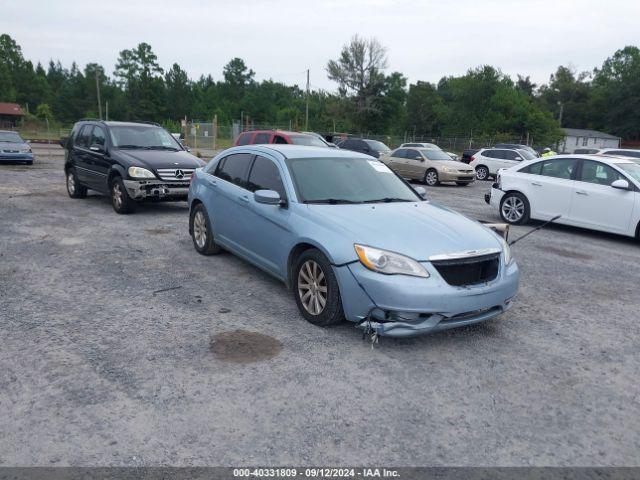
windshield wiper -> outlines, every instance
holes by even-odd
[[[178,151],[178,149],[174,147],[159,145],[155,145],[157,146],[148,146],[142,147],[142,148],[150,150],[165,150]]]
[[[413,202],[413,200],[403,199],[405,198],[388,197],[384,198],[368,200],[367,200],[361,203],[383,203],[402,202]]]
[[[126,145],[121,145],[117,146],[117,148],[122,149],[141,149],[145,148],[145,147],[138,145],[128,144],[124,144]]]
[[[359,204],[363,202],[358,201],[354,201],[345,199],[327,198],[328,199],[308,200],[303,202],[303,203],[308,204]]]

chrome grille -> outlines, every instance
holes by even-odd
[[[189,181],[195,169],[170,168],[172,169],[158,169],[156,170],[159,176],[162,180],[169,181]]]

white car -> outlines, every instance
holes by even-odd
[[[579,148],[574,151],[574,154],[594,154],[614,156],[622,156],[635,158],[640,160],[640,150],[631,149],[609,148],[602,149],[594,148]]]
[[[485,195],[485,201],[498,211],[505,222],[512,224],[524,224],[530,219],[547,220],[559,215],[558,223],[636,237],[640,237],[640,164],[628,158],[596,155],[562,155],[531,160],[506,170],[501,170],[489,194]]]
[[[536,158],[533,154],[525,150],[517,149],[495,148],[481,149],[472,156],[472,160],[469,164],[475,171],[477,180],[486,180],[490,177],[495,177],[500,169],[513,167],[524,160],[528,160]]]

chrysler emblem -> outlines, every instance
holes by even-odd
[[[178,179],[182,179],[184,176],[184,172],[182,170],[178,169],[176,170],[175,171],[175,177]]]

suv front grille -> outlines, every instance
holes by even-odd
[[[172,169],[158,169],[156,170],[159,176],[162,180],[169,181],[190,181],[191,177],[195,170],[193,169],[170,168]]]
[[[500,253],[489,254],[473,257],[451,259],[435,260],[431,262],[432,264],[447,283],[454,286],[465,286],[474,285],[491,281],[497,277],[499,269],[500,259]]]

